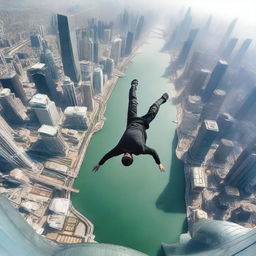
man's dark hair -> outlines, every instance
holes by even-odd
[[[123,165],[126,166],[130,166],[133,162],[133,158],[128,156],[123,156],[121,160]]]

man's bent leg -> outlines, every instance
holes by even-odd
[[[142,116],[143,119],[147,121],[148,124],[154,119],[158,112],[161,104],[165,103],[169,97],[167,93],[164,93],[161,98],[159,98],[156,102],[151,105],[146,115]]]
[[[129,91],[129,101],[128,108],[127,123],[127,127],[131,121],[132,118],[137,117],[137,106],[138,104],[136,95],[136,91],[138,83],[138,82],[136,79],[131,82],[131,87]]]

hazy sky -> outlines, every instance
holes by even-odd
[[[250,24],[255,23],[256,25],[256,0],[0,0],[0,5],[10,6],[14,6],[16,5],[28,7],[34,5],[46,6],[50,8],[60,6],[67,6],[71,7],[77,5],[85,5],[89,6],[94,5],[104,5],[105,8],[107,4],[112,8],[116,6],[121,7],[131,7],[135,9],[145,9],[145,7],[149,7],[153,8],[157,10],[161,9],[164,10],[172,9],[173,6],[182,6],[186,7],[191,6],[193,12],[203,12],[209,14],[218,15],[228,19],[238,17],[240,21],[250,23]]]

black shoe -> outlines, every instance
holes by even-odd
[[[136,85],[137,87],[138,83],[138,81],[139,80],[136,79],[132,80],[131,85]]]
[[[164,100],[163,104],[164,103],[168,100],[169,96],[167,93],[165,93],[160,97]]]

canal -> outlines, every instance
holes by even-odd
[[[176,109],[170,100],[160,107],[160,111],[147,132],[148,136],[147,145],[156,149],[166,169],[166,173],[161,173],[151,156],[145,155],[135,157],[132,167],[125,167],[120,163],[121,156],[109,160],[101,167],[97,173],[90,172],[104,154],[115,146],[125,129],[128,100],[128,92],[131,80],[136,78],[140,81],[137,92],[138,102],[138,115],[144,115],[152,103],[165,92],[171,94],[169,82],[162,75],[169,62],[169,55],[160,51],[164,42],[160,35],[161,31],[156,28],[151,34],[148,40],[141,48],[142,52],[136,56],[126,70],[126,76],[118,81],[114,90],[108,102],[105,115],[106,119],[103,129],[94,134],[87,150],[79,176],[76,180],[74,187],[80,189],[80,193],[72,195],[72,201],[75,208],[87,217],[94,223],[96,240],[100,242],[122,245],[141,251],[151,256],[162,255],[160,248],[161,242],[170,243],[177,242],[180,234],[186,230],[184,192],[185,186],[184,181],[183,164],[175,157],[175,150],[177,143],[177,138],[175,132],[176,125],[171,121],[176,120]]]

